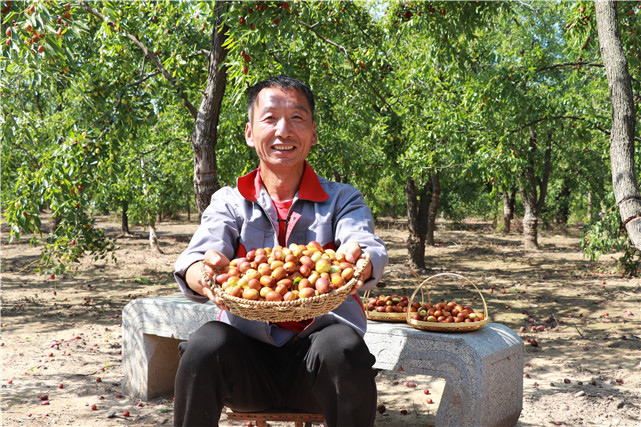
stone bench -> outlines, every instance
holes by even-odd
[[[423,374],[446,379],[446,383],[436,417],[437,426],[512,426],[516,424],[522,409],[523,387],[523,341],[514,331],[501,324],[489,323],[477,331],[461,333],[446,333],[422,331],[405,324],[375,322],[369,321],[365,340],[370,350],[376,357],[375,369],[400,370],[413,374]],[[218,310],[212,303],[196,304],[179,294],[133,300],[123,310],[123,346],[122,350],[124,378],[122,384],[123,393],[145,400],[172,393],[179,359],[177,345],[204,323],[217,319]]]

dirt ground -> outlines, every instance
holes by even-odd
[[[641,280],[613,274],[614,259],[607,255],[597,265],[584,258],[579,250],[577,229],[542,231],[539,236],[540,251],[525,253],[518,231],[507,235],[493,232],[488,223],[468,222],[455,226],[441,222],[436,234],[437,246],[426,249],[429,270],[418,272],[423,279],[440,272],[458,272],[476,284],[487,303],[491,321],[508,325],[526,341],[523,409],[518,426],[568,425],[613,426],[641,426]],[[53,278],[33,271],[40,249],[28,246],[28,239],[18,244],[8,244],[6,229],[2,230],[1,394],[1,426],[69,425],[73,426],[172,425],[172,395],[142,403],[121,393],[121,311],[131,299],[178,292],[171,273],[174,261],[187,244],[196,226],[195,222],[173,221],[157,224],[163,255],[149,251],[146,230],[134,228],[135,237],[118,237],[117,263],[82,261],[74,275]],[[387,410],[376,417],[376,426],[432,426],[445,382],[437,378],[382,371],[378,377],[379,401]],[[377,230],[388,246],[390,260],[379,293],[412,293],[418,283],[407,268],[405,244],[407,233],[400,222],[385,221]],[[457,290],[435,283],[429,294],[433,299]],[[118,223],[107,218],[100,224],[109,234],[118,235]],[[246,425],[223,420],[221,426]]]

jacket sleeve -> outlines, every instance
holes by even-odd
[[[375,233],[373,220],[370,209],[367,205],[362,194],[351,186],[346,186],[340,193],[340,197],[336,204],[337,208],[334,221],[335,233],[335,242],[337,249],[342,244],[352,241],[358,242],[363,250],[369,253],[372,266],[372,277],[360,288],[364,291],[374,287],[382,277],[384,269],[388,262],[388,256],[384,242]]]
[[[197,294],[190,289],[184,279],[186,270],[194,263],[203,259],[205,251],[212,249],[219,251],[231,260],[236,252],[236,248],[240,229],[242,225],[242,221],[236,211],[235,205],[229,201],[239,200],[231,188],[226,187],[219,190],[212,196],[211,203],[203,213],[200,224],[192,237],[187,249],[179,256],[174,267],[174,276],[183,294],[189,299],[196,302],[204,302],[209,301],[207,297]]]

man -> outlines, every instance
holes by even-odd
[[[176,262],[175,276],[184,294],[193,301],[204,302],[209,299],[221,308],[220,320],[205,324],[180,346],[181,359],[175,383],[175,426],[217,425],[224,405],[242,412],[284,409],[323,413],[327,426],[372,426],[375,417],[376,393],[374,360],[363,340],[366,318],[360,301],[355,294],[359,287],[372,288],[381,277],[387,258],[384,243],[374,234],[371,213],[360,192],[348,185],[329,181],[316,175],[305,159],[317,141],[313,93],[307,85],[288,76],[280,75],[258,83],[248,90],[248,121],[245,131],[246,143],[255,149],[260,161],[258,169],[238,179],[236,188],[225,187],[215,193],[187,249]],[[202,275],[202,267],[211,278],[215,269],[225,267],[230,260],[256,248],[305,244],[313,240],[345,254],[348,261],[356,262],[364,250],[370,254],[371,261],[353,292],[344,303],[331,312],[303,322],[272,323],[247,320],[229,313],[223,303],[206,285]]]

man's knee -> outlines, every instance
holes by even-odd
[[[311,352],[321,359],[323,363],[328,364],[336,369],[343,369],[348,370],[359,369],[370,369],[375,362],[375,358],[370,352],[362,336],[350,326],[342,324],[335,324],[327,327],[315,334],[312,341]]]
[[[188,359],[193,363],[202,363],[214,358],[230,353],[230,349],[239,344],[240,332],[230,325],[216,321],[212,321],[203,325],[190,336],[188,341],[181,343],[179,347],[180,351],[181,359]]]

